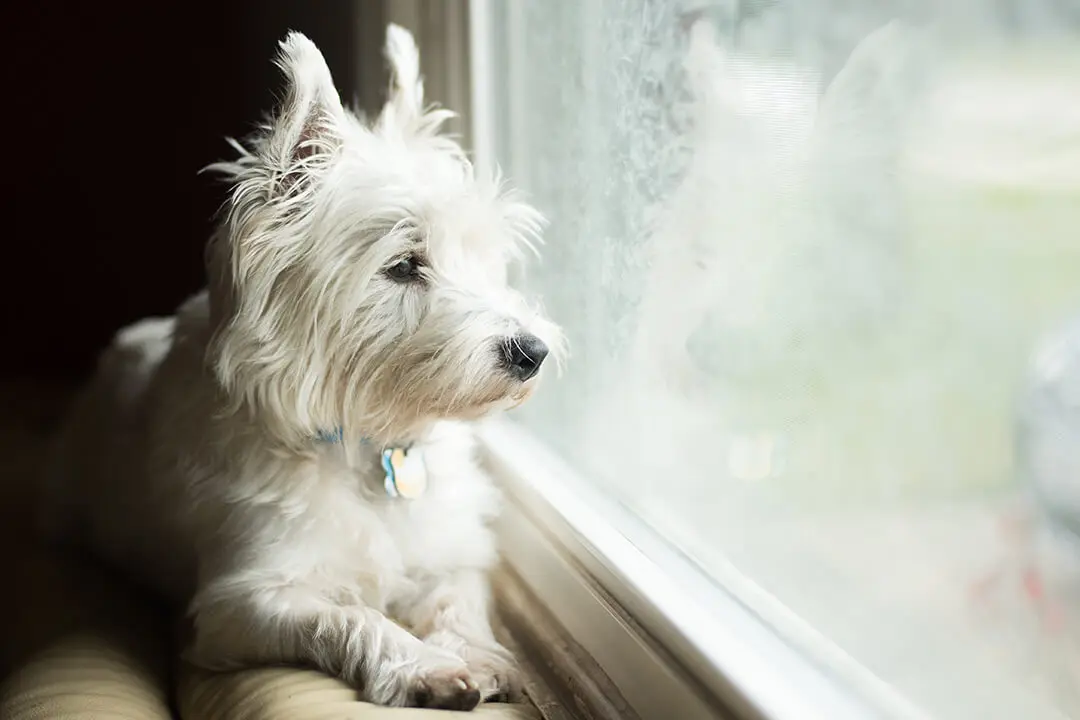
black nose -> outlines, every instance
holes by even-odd
[[[546,345],[536,336],[529,334],[522,334],[505,339],[502,345],[502,356],[506,367],[512,376],[520,380],[525,381],[535,376],[538,372],[549,351]]]

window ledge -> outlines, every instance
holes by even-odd
[[[586,672],[574,701],[590,707],[589,715],[603,718],[626,717],[632,712],[642,718],[765,718],[778,720],[815,718],[920,717],[925,716],[731,567],[712,583],[683,555],[665,543],[638,518],[588,483],[523,430],[505,419],[482,424],[479,433],[483,461],[504,491],[506,502],[496,529],[509,575],[520,588],[515,610],[518,624],[542,626],[554,621],[572,641],[568,651],[546,662],[574,664],[561,675]],[[550,627],[536,637],[550,637]]]

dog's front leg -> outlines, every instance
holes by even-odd
[[[479,570],[459,570],[445,575],[429,576],[421,581],[417,593],[408,607],[401,608],[399,616],[417,636],[424,638],[425,642],[445,649],[464,659],[472,678],[478,685],[485,701],[496,698],[513,699],[520,691],[520,679],[511,653],[495,639],[490,620],[490,586],[487,573]]]
[[[341,606],[293,587],[286,590],[261,592],[249,598],[228,597],[208,604],[196,604],[194,641],[185,654],[190,662],[215,671],[256,665],[294,663],[314,666],[361,689],[366,700],[383,705],[472,710],[482,697],[463,659],[444,646],[424,642],[374,609],[356,605]]]

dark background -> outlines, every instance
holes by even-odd
[[[15,2],[1,10],[9,54],[3,65],[6,168],[2,174],[5,227],[4,278],[0,285],[0,376],[77,379],[91,370],[96,355],[120,326],[147,315],[171,313],[186,296],[203,286],[202,252],[216,211],[224,199],[224,187],[197,170],[229,153],[224,136],[244,135],[271,105],[282,84],[272,60],[278,40],[291,28],[307,33],[323,51],[346,101],[351,101],[360,74],[354,2],[344,0],[294,2],[223,0],[216,2],[153,3]]]

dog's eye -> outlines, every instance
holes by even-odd
[[[387,267],[385,271],[388,277],[397,282],[411,282],[419,279],[421,263],[415,255],[411,255],[400,259],[393,264]]]

